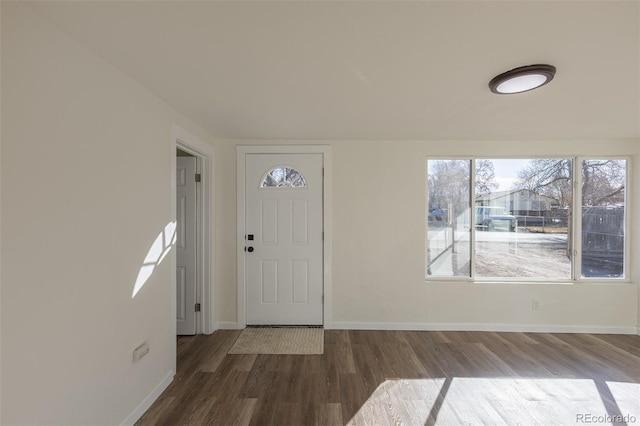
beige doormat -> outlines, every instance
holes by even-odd
[[[324,348],[324,330],[321,328],[290,328],[248,328],[244,329],[228,353],[231,354],[295,354],[305,355],[316,354],[323,354]]]

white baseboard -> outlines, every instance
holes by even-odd
[[[163,379],[126,418],[121,424],[123,426],[133,426],[157,399],[173,380],[175,373],[172,369]]]
[[[238,323],[236,322],[217,322],[216,325],[216,330],[220,329],[225,330],[234,330],[239,329]]]
[[[482,331],[505,332],[530,332],[553,333],[578,333],[601,334],[636,334],[639,330],[634,327],[623,327],[588,325],[583,326],[563,325],[514,324],[459,323],[390,323],[356,322],[332,322],[332,329],[373,330],[396,330],[419,331]]]

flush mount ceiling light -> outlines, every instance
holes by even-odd
[[[512,94],[525,92],[542,86],[550,82],[554,77],[556,70],[555,66],[544,64],[536,64],[515,68],[499,75],[493,78],[489,83],[489,87],[492,92],[498,94]]]

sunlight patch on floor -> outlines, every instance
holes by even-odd
[[[626,423],[630,424],[635,423],[640,425],[640,384],[636,383],[620,382],[607,381],[606,384],[617,404],[621,413],[623,414],[628,413],[633,415],[637,418],[635,422],[629,421]]]
[[[349,425],[386,424],[506,424],[578,424],[590,418],[592,424],[613,424],[616,416],[640,420],[640,385],[635,383],[604,382],[597,384],[590,379],[481,378],[388,379],[380,385],[348,423]]]

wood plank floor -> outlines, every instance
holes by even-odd
[[[521,333],[372,331],[325,330],[325,353],[321,355],[227,355],[228,350],[241,332],[225,330],[206,335],[178,338],[178,371],[172,383],[137,424],[142,425],[218,424],[281,425],[434,425],[477,425],[640,424],[640,337],[624,335],[554,334]]]

